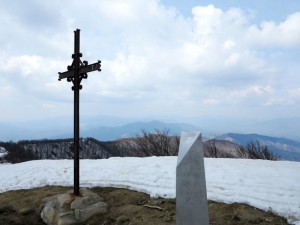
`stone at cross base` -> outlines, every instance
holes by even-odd
[[[203,154],[203,144],[201,139],[201,133],[195,132],[182,132],[179,149],[176,173],[176,225],[209,225],[208,207],[206,187],[205,172]]]
[[[60,194],[51,197],[43,198],[41,208],[42,208],[41,217],[44,222],[48,225],[71,225],[85,222],[93,216],[97,214],[102,214],[107,212],[108,204],[104,202],[102,198],[98,195],[89,190],[85,189],[80,189],[80,196],[75,196],[72,191],[66,193]]]

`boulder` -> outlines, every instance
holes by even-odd
[[[103,198],[89,190],[85,189],[82,189],[79,196],[75,196],[72,192],[65,193],[46,198],[42,200],[41,209],[41,217],[44,222],[49,225],[72,225],[78,223],[82,223],[86,221],[93,216],[100,213],[107,213],[108,203],[103,202]]]

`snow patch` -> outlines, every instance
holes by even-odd
[[[0,159],[4,158],[7,154],[7,152],[5,148],[1,147],[0,148]]]
[[[211,200],[228,203],[244,203],[266,211],[270,210],[274,213],[287,218],[290,223],[300,225],[300,172],[300,162],[280,161],[250,160],[246,159],[221,159],[205,158],[205,167],[207,187],[207,196]],[[81,179],[80,184],[81,187],[116,187],[129,189],[144,192],[149,194],[153,197],[175,198],[176,171],[177,157],[153,157],[141,158],[130,157],[126,158],[115,158],[96,160],[80,160],[80,175]],[[0,164],[0,193],[12,190],[27,189],[49,185],[73,186],[73,160],[38,160],[15,164]]]

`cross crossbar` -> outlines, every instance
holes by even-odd
[[[100,60],[96,63],[95,63],[88,65],[83,66],[79,68],[78,74],[82,74],[98,70],[99,71],[101,71],[101,62]],[[63,72],[59,72],[59,79],[57,80],[61,81],[59,80],[66,78],[70,78],[68,77],[73,78],[74,76],[74,70],[70,70],[70,71]]]

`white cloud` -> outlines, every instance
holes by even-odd
[[[265,106],[274,106],[287,105],[291,103],[287,100],[289,99],[279,98],[272,98],[268,99],[265,103],[262,104]]]
[[[288,92],[289,93],[289,97],[290,101],[296,104],[299,104],[300,100],[300,87],[293,89]]]
[[[56,107],[52,104],[46,103],[45,103],[41,105],[43,106],[42,107],[46,108],[47,109],[51,109]]]
[[[239,61],[241,57],[242,56],[238,53],[232,53],[226,60],[225,58],[225,63],[224,61],[225,66],[235,66]]]
[[[27,76],[35,74],[39,71],[41,75],[45,71],[47,63],[46,60],[43,60],[42,57],[34,55],[33,56],[25,55],[20,55],[22,56],[8,58],[8,59],[5,64],[2,68],[7,71],[12,70],[17,70],[19,74],[26,77]]]
[[[235,46],[235,42],[231,40],[227,40],[225,41],[223,46],[225,50],[230,50]]]
[[[193,7],[192,12],[194,16],[193,18],[195,26],[196,35],[200,37],[202,36],[211,35],[215,30],[219,29],[222,23],[221,19],[223,14],[222,10],[219,9],[214,7],[213,5],[210,5],[205,7],[201,6]]]
[[[272,87],[268,85],[267,86],[255,85],[244,89],[236,90],[230,92],[229,94],[231,97],[238,98],[242,98],[247,97],[253,95],[259,96],[265,94],[272,94],[274,91]]]
[[[51,12],[56,8],[57,20],[39,32],[40,23],[31,24],[31,18],[21,21],[25,14],[20,14],[11,7],[6,11],[0,22],[10,37],[2,37],[4,49],[0,56],[1,61],[0,72],[5,74],[6,84],[23,91],[42,102],[46,99],[50,101],[64,101],[72,99],[71,84],[65,81],[57,82],[57,72],[65,70],[67,65],[71,64],[71,55],[73,51],[73,29],[81,27],[81,49],[84,59],[92,63],[98,59],[102,59],[102,73],[92,73],[87,80],[83,80],[84,95],[86,100],[96,104],[103,101],[118,104],[124,102],[142,107],[147,104],[152,106],[151,113],[161,107],[162,111],[180,112],[179,105],[192,108],[189,114],[197,115],[203,105],[207,107],[233,103],[239,107],[247,107],[247,102],[272,103],[273,99],[285,99],[293,95],[287,92],[279,92],[286,96],[279,96],[274,87],[290,88],[296,77],[292,68],[298,64],[297,60],[290,62],[288,73],[284,63],[278,63],[282,58],[281,49],[287,52],[290,47],[300,46],[299,29],[300,13],[296,12],[280,22],[269,21],[258,24],[251,23],[254,14],[239,8],[221,9],[212,5],[194,7],[190,18],[184,17],[174,8],[167,8],[159,0],[88,1],[84,6],[86,13],[82,13],[82,1],[67,1],[68,7],[57,7],[62,3],[54,0],[41,5],[44,12]],[[51,14],[47,13],[41,21],[51,22]],[[271,57],[276,53],[278,56],[275,64]],[[276,52],[265,46],[276,46]],[[13,81],[17,76],[18,82]]]
[[[208,105],[218,105],[220,102],[220,100],[215,98],[208,98],[203,100],[203,104]]]
[[[299,97],[300,95],[300,87],[297,88],[289,91],[289,93],[291,97]]]
[[[273,22],[275,21],[266,21],[262,22],[259,26],[253,25],[249,27],[246,33],[246,37],[250,43],[254,43],[258,45],[265,46],[273,46],[292,47],[300,45],[300,27],[299,23],[300,19],[300,12],[297,12],[288,16],[285,21],[278,23]]]
[[[271,105],[271,99],[274,100],[275,98],[273,97],[275,93],[274,89],[269,85],[261,86],[263,85],[252,85],[254,86],[250,86],[242,88],[236,88],[230,91],[224,89],[218,92],[213,90],[210,92],[209,97],[208,97],[201,102],[205,105],[213,105],[222,107],[227,106],[232,107],[233,105],[236,106],[241,106],[246,107],[252,105]],[[270,103],[265,103],[267,102],[265,101],[270,102]],[[213,93],[215,94],[210,94]]]
[[[2,84],[2,86],[0,88],[0,98],[2,103],[3,101],[3,103],[7,101],[7,99],[13,98],[16,97],[21,97],[17,95],[19,94],[18,93],[12,85],[8,85]]]

